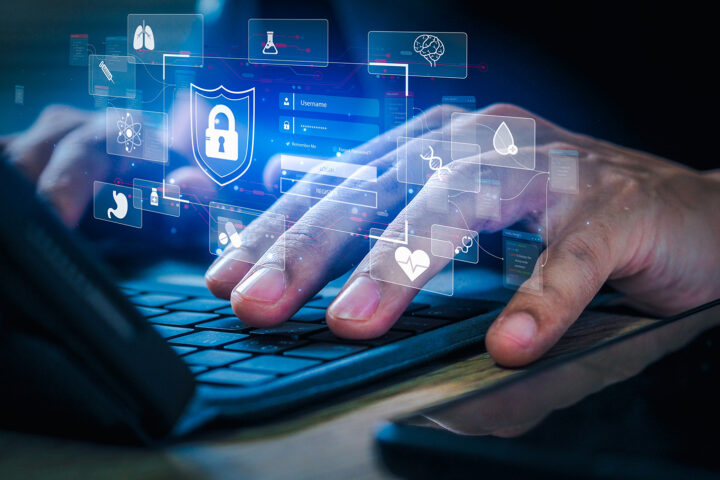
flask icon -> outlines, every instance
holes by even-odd
[[[272,31],[267,31],[267,40],[263,49],[262,53],[265,55],[277,55],[278,51],[274,44],[273,38],[274,32]]]
[[[152,188],[152,190],[150,196],[150,204],[153,206],[158,206],[159,204],[159,198],[157,190],[157,188]]]

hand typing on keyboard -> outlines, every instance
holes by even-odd
[[[650,313],[672,314],[720,297],[720,215],[720,172],[701,173],[660,158],[570,132],[519,108],[506,105],[493,105],[478,113],[535,119],[536,125],[536,172],[509,168],[483,167],[483,178],[493,178],[499,186],[500,210],[498,218],[472,214],[476,194],[468,193],[453,198],[457,208],[442,213],[427,207],[434,201],[432,183],[441,186],[470,174],[475,164],[450,161],[437,171],[406,207],[404,190],[392,169],[377,179],[394,203],[379,206],[395,217],[383,235],[387,238],[403,238],[406,219],[411,231],[430,232],[433,224],[452,225],[489,234],[522,221],[541,233],[547,245],[529,282],[542,280],[542,295],[519,290],[489,330],[486,340],[488,350],[498,362],[512,367],[532,362],[550,348],[576,319],[606,280],[623,293],[631,304]],[[356,265],[351,277],[327,311],[327,323],[335,334],[351,339],[366,339],[383,335],[392,327],[417,293],[417,289],[371,278],[371,263],[396,262],[397,243],[377,241],[369,255],[367,251],[368,240],[321,227],[337,220],[344,210],[336,202],[320,201],[287,230],[281,243],[271,243],[263,233],[265,219],[260,218],[243,231],[243,248],[229,248],[210,268],[205,276],[210,289],[216,296],[232,300],[232,310],[250,326],[273,327],[286,321],[330,280]],[[548,189],[549,155],[550,150],[578,151],[579,177],[578,194],[556,193]],[[447,107],[437,107],[409,122],[409,131],[423,130],[423,141],[449,137],[451,126],[441,124],[448,115]],[[398,137],[403,135],[405,126],[372,140],[365,148],[376,152],[375,166],[382,167],[397,161]],[[270,211],[284,214],[306,210],[307,202],[300,197],[284,195]],[[413,283],[418,289],[447,263],[435,261]],[[486,164],[500,163],[507,152],[482,152]],[[285,269],[270,268],[281,248],[285,251]],[[381,218],[367,218],[367,223],[388,221]],[[255,264],[246,261],[258,257],[258,252],[265,252]],[[453,133],[465,125],[453,124]]]
[[[397,141],[408,132],[425,132],[402,148],[410,150],[414,142],[437,141],[463,131],[465,123],[442,124],[456,108],[437,107],[363,146],[376,155],[372,164],[379,167],[379,212],[387,210],[389,217],[369,216],[352,225],[364,231],[392,220],[383,237],[403,239],[406,221],[410,230],[428,235],[435,223],[491,233],[521,222],[540,232],[548,245],[530,282],[540,280],[543,295],[519,291],[488,331],[486,347],[500,364],[521,365],[537,359],[557,341],[607,280],[635,306],[654,314],[672,314],[720,296],[720,251],[717,247],[720,234],[720,172],[701,173],[651,155],[627,149],[562,129],[518,107],[495,104],[476,113],[535,119],[536,126],[536,171],[487,166],[503,162],[514,145],[482,152],[482,177],[499,186],[500,210],[494,218],[478,213],[478,193],[455,195],[445,211],[437,206],[437,192],[476,174],[477,163],[443,160],[439,148],[420,152],[434,172],[420,192],[405,207],[405,186],[397,181],[397,171],[389,168],[400,158],[400,171],[404,168]],[[286,194],[268,211],[301,218],[288,229],[280,243],[272,243],[264,233],[267,216],[256,221],[242,232],[242,248],[229,247],[207,272],[207,285],[216,296],[232,300],[232,311],[251,327],[275,327],[291,317],[331,279],[354,267],[355,271],[327,311],[327,324],[337,336],[358,340],[384,336],[406,311],[418,289],[371,278],[371,261],[377,266],[394,264],[397,260],[397,243],[377,241],[368,256],[368,239],[323,227],[341,220],[346,209],[337,203],[323,200],[308,209],[308,199]],[[69,107],[50,106],[27,131],[0,138],[0,144],[14,164],[37,184],[38,192],[50,201],[68,226],[77,226],[92,197],[92,180],[117,178],[130,163],[111,161],[105,153],[105,118]],[[579,179],[578,193],[558,193],[549,188],[550,150],[578,151]],[[171,314],[165,319],[164,336],[178,335],[201,318],[196,314]],[[168,175],[180,184],[212,188],[209,181],[197,168],[183,167]],[[423,287],[446,264],[436,258],[422,273],[411,263],[414,287]],[[176,109],[171,124],[182,133],[188,130],[188,113]],[[270,268],[280,250],[284,250],[285,269]],[[189,147],[178,141],[175,147],[182,156],[190,158]],[[266,178],[276,179],[277,163],[266,169]],[[205,336],[198,336],[199,341],[219,340]],[[174,138],[188,138],[180,132]]]

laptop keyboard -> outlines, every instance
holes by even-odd
[[[497,303],[456,299],[435,304],[413,302],[389,332],[379,338],[353,341],[342,339],[330,332],[325,322],[325,310],[335,297],[319,296],[312,299],[288,321],[274,328],[257,328],[247,325],[234,315],[228,301],[210,297],[194,297],[157,292],[141,291],[123,288],[130,300],[188,365],[200,383],[238,387],[250,387],[268,383],[278,379],[382,346],[439,328],[450,323],[486,313],[498,307]]]

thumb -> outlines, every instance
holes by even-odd
[[[613,266],[608,229],[591,222],[592,227],[583,223],[570,229],[570,233],[554,243],[539,257],[533,275],[527,282],[542,280],[542,294],[518,291],[489,329],[485,340],[488,351],[498,364],[513,367],[525,365],[537,359],[553,346],[589,303],[613,270]]]

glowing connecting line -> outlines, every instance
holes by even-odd
[[[176,201],[174,202],[185,203],[189,204],[193,203],[188,200],[172,197],[166,196],[165,191],[166,193],[165,182],[165,178],[163,178],[162,185],[162,196],[163,200]]]
[[[405,84],[405,93],[406,99],[409,95],[409,64],[399,63],[370,62],[369,62],[368,66],[389,67],[397,67],[404,68]],[[408,245],[408,222],[406,218],[405,223],[404,234],[404,240],[400,240],[378,236],[370,234],[369,238],[375,239],[381,241],[385,241],[397,244],[404,245]]]
[[[162,77],[164,81],[166,77],[165,71],[166,63],[166,57],[187,58],[191,55],[188,54],[163,54],[162,73]],[[179,198],[170,197],[166,196],[165,191],[166,191],[165,186],[165,178],[163,178],[162,187],[163,185],[162,192],[162,196],[163,200],[167,200],[174,201],[181,203],[191,203],[190,201]]]
[[[405,96],[408,97],[409,95],[409,64],[397,63],[372,62],[371,62],[368,63],[369,66],[386,67],[399,67],[404,68],[405,72],[404,77],[405,75]]]
[[[166,60],[167,57],[184,58],[188,58],[191,56],[188,54],[163,54],[162,73],[162,79],[165,80],[166,76],[165,74]]]
[[[408,234],[409,229],[408,224],[407,218],[404,223],[404,239],[400,240],[391,238],[387,238],[380,236],[369,234],[369,238],[377,240],[384,241],[401,245],[408,245],[409,241],[408,240],[409,235]]]

